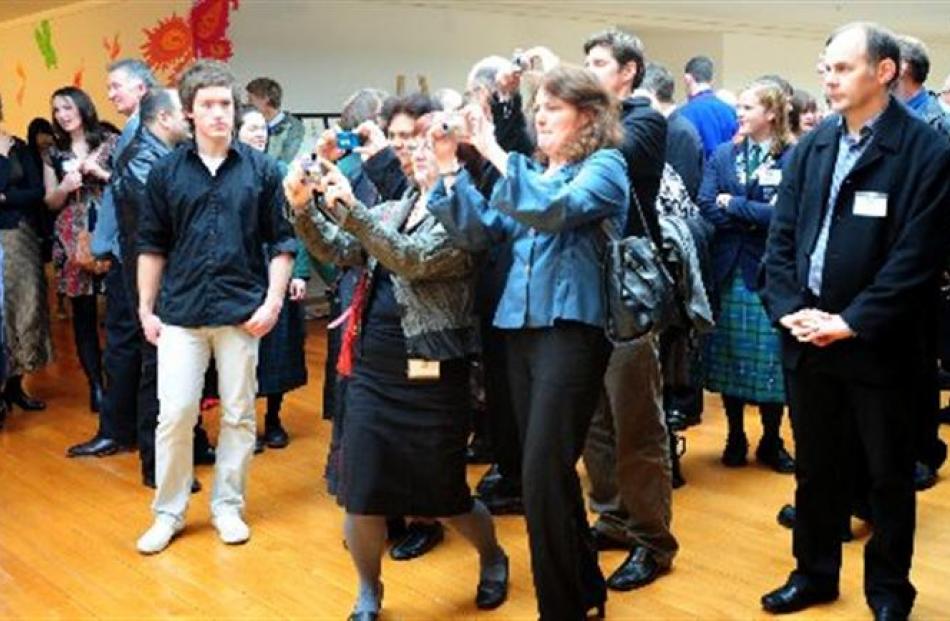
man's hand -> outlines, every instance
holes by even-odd
[[[143,309],[139,311],[140,320],[146,340],[154,346],[158,346],[158,341],[164,326],[160,319],[151,311]]]
[[[264,336],[272,330],[277,321],[282,304],[281,302],[271,302],[265,301],[242,326],[246,332],[255,337],[260,338]]]
[[[307,284],[305,280],[298,278],[293,278],[290,283],[289,288],[289,296],[291,301],[297,302],[303,300],[306,294]]]
[[[780,324],[787,329],[799,342],[812,344],[818,347],[825,347],[837,341],[853,337],[857,335],[839,315],[829,313],[816,309],[803,309],[780,318]]]

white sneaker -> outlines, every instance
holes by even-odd
[[[157,516],[153,525],[137,540],[137,548],[140,553],[145,554],[154,554],[160,552],[166,548],[174,537],[183,530],[183,525],[172,518],[167,516]]]
[[[222,541],[227,544],[241,544],[246,542],[250,537],[250,529],[238,513],[229,512],[217,515],[212,517],[212,524],[217,530]]]

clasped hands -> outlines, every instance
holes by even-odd
[[[800,343],[807,343],[820,347],[825,347],[840,340],[851,338],[857,335],[839,314],[831,314],[817,309],[807,308],[786,315],[780,319],[780,324],[788,330]]]

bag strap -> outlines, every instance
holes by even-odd
[[[630,196],[634,205],[639,220],[643,228],[644,236],[649,242],[655,253],[660,253],[653,238],[648,225],[641,205],[635,191],[631,187]],[[609,218],[604,218],[601,222],[601,228],[609,240],[614,241],[619,241],[624,238],[621,231],[618,231],[616,227]]]

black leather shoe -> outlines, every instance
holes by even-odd
[[[289,445],[290,440],[289,436],[284,428],[279,423],[269,427],[265,427],[265,433],[263,437],[265,443],[269,448],[278,449],[284,448]]]
[[[266,443],[263,436],[256,436],[255,443],[254,454],[259,454],[264,452],[266,445]]]
[[[29,397],[26,393],[21,390],[15,393],[3,395],[7,405],[14,405],[25,411],[40,411],[45,410],[47,406],[45,402],[40,400]]]
[[[738,436],[734,437],[730,436],[727,440],[726,446],[722,455],[721,460],[722,464],[727,467],[741,467],[747,465],[747,461],[748,443],[745,436]]]
[[[80,457],[91,456],[102,457],[114,454],[125,448],[113,439],[97,436],[88,441],[69,447],[67,451],[67,457]]]
[[[487,496],[479,496],[479,498],[492,515],[524,515],[524,507],[522,498],[520,494],[506,494],[499,490]]]
[[[909,615],[900,608],[887,604],[878,608],[874,609],[874,621],[905,621],[908,619]]]
[[[824,591],[816,588],[805,579],[791,578],[786,584],[775,590],[764,595],[761,599],[761,603],[764,610],[773,614],[784,614],[796,612],[818,604],[834,601],[838,598],[838,591]]]
[[[156,485],[153,477],[143,475],[143,485],[152,489],[156,489]],[[197,493],[201,491],[202,487],[201,483],[197,479],[193,479],[191,487],[191,494]]]
[[[660,566],[647,548],[638,545],[630,553],[625,561],[612,574],[607,581],[608,588],[617,591],[628,591],[648,585],[661,575],[669,571],[669,567]]]
[[[600,531],[595,526],[590,529],[595,548],[598,551],[621,550],[630,550],[630,544],[614,538]]]
[[[475,600],[477,608],[481,610],[492,610],[498,608],[507,600],[509,583],[509,560],[507,556],[504,557],[504,578],[499,580],[493,580],[483,579],[479,581]]]
[[[498,464],[492,464],[481,478],[477,484],[475,490],[476,495],[481,496],[488,495],[493,489],[502,479],[502,475],[500,470]]]
[[[933,487],[937,482],[937,475],[936,470],[921,462],[917,462],[915,466],[914,481],[914,486],[917,491],[922,491]]]
[[[194,465],[214,465],[216,458],[215,448],[207,444],[202,447],[195,446],[193,454],[193,461]]]
[[[785,504],[780,510],[777,515],[777,520],[780,525],[788,529],[794,529],[796,518],[796,508],[790,504]]]
[[[406,536],[389,550],[391,558],[398,561],[409,560],[422,556],[439,544],[444,538],[444,528],[441,523],[436,521],[431,523],[423,522],[413,522],[408,525]]]
[[[795,470],[795,461],[785,448],[783,441],[780,438],[777,442],[766,440],[760,443],[756,451],[756,458],[758,462],[768,466],[773,470],[779,473],[786,474],[792,474]]]

